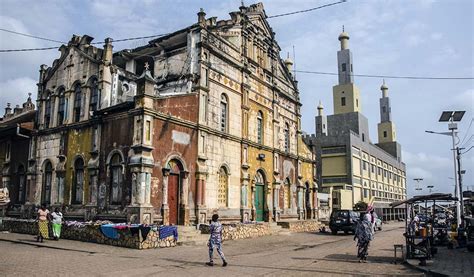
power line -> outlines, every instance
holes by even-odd
[[[468,152],[473,148],[474,148],[474,146],[471,146],[470,148],[462,153],[461,152],[462,155],[467,153]]]
[[[40,51],[47,50],[58,49],[59,45],[55,47],[31,48],[15,49],[0,49],[0,53],[13,52],[17,52],[36,51]],[[172,33],[164,33],[166,34],[161,34],[149,36],[134,37],[128,38],[118,39],[116,40],[112,39],[112,42],[120,42],[136,40],[143,39],[155,38],[165,36],[170,34]],[[30,36],[35,38],[42,39],[57,42],[64,44],[68,44],[66,42],[62,42],[34,36]],[[102,44],[105,42],[94,42],[90,44],[92,44],[96,45],[97,44]],[[6,31],[14,33],[16,33],[17,32],[9,31],[11,30],[6,30]],[[25,34],[17,33],[21,35],[27,35]],[[0,30],[4,30],[6,29],[0,29]]]
[[[33,38],[47,41],[61,43],[67,43],[65,42],[64,42],[52,39],[42,37],[29,34],[23,33],[18,32],[1,28],[0,27],[0,31],[8,32],[9,33],[16,34],[22,36]]]
[[[462,144],[466,138],[469,133],[469,131],[471,127],[474,120],[474,118],[471,118],[471,120],[468,128],[465,135],[462,140],[460,144]],[[469,140],[473,137],[471,136]]]
[[[36,51],[49,50],[54,49],[58,49],[58,47],[56,45],[55,47],[51,47],[37,48],[32,48],[14,49],[0,49],[0,53],[13,52],[19,52]]]
[[[470,80],[474,79],[474,77],[434,77],[422,76],[403,76],[381,75],[359,74],[351,74],[351,76],[359,77],[376,78],[398,79],[405,79],[426,80]],[[327,75],[338,75],[338,73],[330,72],[307,71],[305,71],[307,70],[294,70],[297,72],[310,74]]]
[[[304,10],[297,11],[281,14],[269,16],[266,18],[273,18],[286,16],[291,15],[308,12],[320,9],[331,6],[343,3],[347,2],[345,1],[347,0],[342,0],[338,2],[332,2],[334,3],[327,4],[313,8],[308,9]]]

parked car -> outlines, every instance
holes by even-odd
[[[337,234],[338,231],[344,231],[345,234],[348,234],[350,232],[354,233],[355,231],[356,226],[360,216],[359,212],[357,212],[350,210],[336,210],[331,213],[331,214],[329,226],[333,235]]]

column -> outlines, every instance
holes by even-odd
[[[190,224],[189,219],[190,216],[189,211],[188,199],[189,191],[189,172],[184,170],[181,174],[182,187],[182,191],[180,195],[180,214],[181,220],[180,220],[183,224],[184,225],[188,225]]]
[[[162,169],[163,178],[162,197],[163,195],[162,202],[162,215],[163,225],[168,225],[169,223],[169,216],[168,197],[168,177],[171,169],[165,168]]]

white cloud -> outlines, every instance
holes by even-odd
[[[18,77],[20,78],[10,79],[4,82],[0,83],[0,109],[5,108],[7,103],[11,103],[11,107],[15,107],[16,105],[20,105],[24,103],[27,99],[28,93],[32,93],[32,98],[34,102],[36,94],[36,81],[28,77]],[[3,117],[3,113],[0,113]]]
[[[432,33],[430,36],[431,39],[436,41],[441,39],[443,38],[443,34],[441,33]]]

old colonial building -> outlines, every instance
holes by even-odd
[[[31,185],[28,176],[28,168],[30,164],[28,159],[35,114],[35,107],[30,96],[27,101],[23,103],[21,107],[18,104],[13,110],[8,102],[4,115],[0,120],[0,165],[1,169],[0,174],[2,184],[0,187],[3,198],[1,201],[4,203],[9,202],[10,214],[21,215],[23,206],[31,195]],[[0,203],[2,210],[1,215],[4,211],[2,203]]]
[[[355,204],[360,201],[368,202],[373,198],[378,215],[383,215],[385,219],[393,219],[403,214],[401,209],[391,209],[389,205],[392,202],[406,199],[406,169],[401,157],[401,145],[397,142],[395,127],[392,121],[390,100],[388,94],[388,88],[384,82],[381,88],[380,109],[381,121],[378,125],[378,143],[374,144],[370,139],[368,119],[362,114],[360,92],[354,82],[352,54],[348,46],[349,36],[345,31],[339,35],[341,50],[337,52],[338,70],[338,84],[333,87],[333,100],[334,114],[326,116],[322,104],[317,107],[318,113],[315,119],[316,135],[306,136],[305,140],[312,145],[317,158],[317,178],[322,192],[329,193],[331,200],[330,204],[333,209],[352,209]]]
[[[262,4],[255,4],[230,13],[230,19],[217,21],[215,17],[207,18],[203,10],[198,13],[196,24],[150,41],[147,45],[113,53],[113,39],[106,39],[102,48],[97,48],[89,36],[73,36],[69,43],[60,47],[60,57],[49,66],[41,65],[38,87],[36,128],[29,153],[28,177],[31,193],[25,199],[25,205],[44,204],[63,207],[67,216],[86,219],[105,218],[137,222],[187,225],[206,221],[211,213],[218,212],[225,221],[272,221],[313,218],[317,215],[317,185],[315,181],[315,157],[302,139],[299,94],[296,81],[291,72],[292,60],[281,60],[274,33],[268,23]]]

